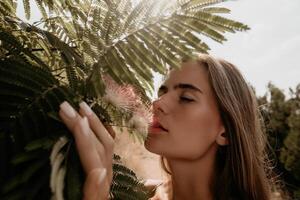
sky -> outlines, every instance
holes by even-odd
[[[217,6],[223,6],[231,10],[231,14],[224,16],[242,22],[248,25],[251,29],[246,32],[238,32],[234,34],[226,34],[227,41],[222,44],[203,38],[211,48],[210,54],[227,60],[238,66],[248,82],[254,86],[258,95],[264,95],[267,90],[267,84],[271,82],[283,90],[288,94],[288,88],[295,88],[300,82],[300,65],[297,59],[300,58],[300,14],[298,13],[300,9],[300,0],[232,0],[215,5]],[[36,21],[40,18],[36,7],[33,4],[32,9],[33,12],[31,22]],[[23,10],[21,6],[21,0],[18,12],[19,17],[25,19]],[[158,87],[160,78],[156,76],[155,81],[156,87]]]
[[[246,32],[238,32],[234,34],[226,34],[228,40],[222,45],[209,41],[208,43],[212,50],[211,54],[225,59],[238,66],[245,77],[256,89],[257,95],[263,95],[267,90],[267,85],[270,81],[278,87],[282,89],[288,94],[288,88],[291,87],[295,89],[296,85],[300,83],[300,63],[296,61],[300,58],[300,0],[236,0],[222,3],[222,6],[231,9],[231,14],[227,16],[246,24],[252,29]]]

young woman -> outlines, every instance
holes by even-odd
[[[217,59],[208,55],[200,55],[197,59],[183,62],[181,68],[171,70],[164,83],[160,88],[158,94],[159,98],[153,102],[153,121],[149,129],[149,134],[145,143],[146,149],[163,157],[165,169],[171,174],[171,193],[168,198],[176,200],[211,200],[215,199],[222,200],[234,199],[245,200],[270,200],[272,185],[267,173],[265,146],[265,137],[261,129],[257,106],[255,97],[251,89],[235,66],[224,60]],[[84,188],[84,200],[107,199],[112,176],[112,158],[114,142],[112,134],[113,132],[105,128],[85,102],[81,103],[79,114],[65,101],[61,106],[60,115],[64,122],[74,135],[81,160],[87,176]]]

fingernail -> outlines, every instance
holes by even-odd
[[[98,183],[99,185],[103,183],[104,179],[105,179],[107,174],[107,170],[105,169],[106,168],[102,169],[98,177]]]
[[[75,118],[76,116],[76,112],[68,102],[64,101],[60,106],[61,109],[65,115],[69,118]]]
[[[83,134],[88,135],[89,135],[90,131],[87,117],[84,117],[80,120],[79,124],[80,123],[81,130]]]
[[[86,115],[91,115],[93,111],[92,110],[88,105],[88,103],[87,105],[84,101],[79,104],[79,105],[82,110],[83,110]]]

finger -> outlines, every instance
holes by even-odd
[[[108,170],[107,176],[108,176],[111,183],[112,178],[112,152],[105,150],[103,145],[95,135],[96,134],[91,134],[93,142],[95,143],[96,149],[98,153],[101,158],[101,160],[103,164]]]
[[[108,175],[110,182],[112,179],[112,158],[114,142],[113,137],[108,133],[113,133],[114,136],[115,134],[112,128],[111,127],[108,129],[112,131],[109,131],[104,127],[102,123],[97,116],[85,102],[81,102],[83,103],[80,103],[80,115],[88,117],[90,126],[93,131],[97,136],[104,147],[104,150],[100,149],[102,148],[97,148],[97,149],[101,156],[103,155],[103,151],[105,151],[106,159],[104,160],[103,158],[103,161],[108,170]]]
[[[65,124],[72,133],[73,133],[74,126],[77,122],[78,121],[82,118],[76,111],[68,102],[64,101],[60,106],[59,115]]]
[[[82,118],[84,119],[78,120],[80,121],[76,124],[74,129],[75,133],[75,140],[79,155],[82,164],[87,173],[96,168],[103,167],[104,167],[104,165],[102,161],[102,159],[99,155],[95,146],[95,144],[91,136],[91,131],[88,125],[88,121],[86,117]]]
[[[113,139],[115,139],[116,134],[113,128],[111,127],[113,126],[105,125],[104,125],[108,132],[109,132]]]
[[[94,143],[91,136],[91,131],[88,123],[87,118],[83,118],[66,102],[65,102],[60,105],[60,109],[59,113],[63,121],[72,133],[75,139],[76,144],[79,156],[86,173],[95,168],[98,168],[104,164],[99,160],[101,159],[98,154]]]
[[[85,102],[81,102],[80,105],[80,114],[87,117],[90,123],[90,126],[93,131],[97,136],[99,139],[103,144],[105,149],[111,151],[114,143],[113,138],[108,131],[104,126],[98,117]]]

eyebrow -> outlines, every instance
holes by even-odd
[[[175,84],[174,89],[189,89],[199,92],[203,94],[203,91],[197,87],[191,84],[184,83],[180,83],[176,85]],[[168,90],[167,86],[163,85],[159,88],[158,92],[166,92]]]

